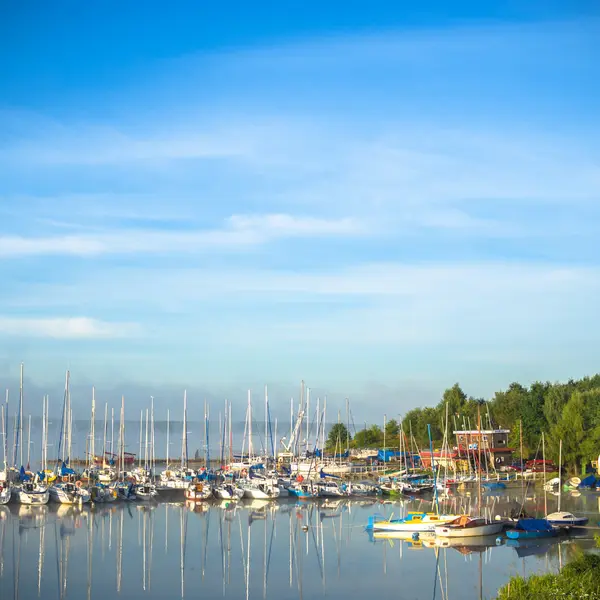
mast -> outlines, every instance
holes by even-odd
[[[45,449],[46,445],[45,436],[46,431],[45,427],[46,417],[46,397],[44,394],[42,405],[42,425],[41,448],[41,470],[44,471],[45,469],[44,462],[45,464]]]
[[[327,400],[327,396],[325,396],[324,399],[323,417],[322,432],[322,451],[324,454],[325,448],[325,444],[326,434],[325,430],[326,426],[326,414]]]
[[[111,408],[111,439],[110,443],[111,449],[111,458],[113,457],[114,453],[114,408],[115,407]]]
[[[6,475],[8,475],[7,460],[6,432],[5,413],[5,409],[4,404],[1,408],[1,421],[2,425],[3,445],[3,454],[4,470]]]
[[[169,460],[169,447],[170,425],[170,409],[167,409],[167,422],[166,443],[166,467],[168,470]]]
[[[124,452],[125,453],[124,447],[125,449],[125,432],[124,409],[124,396],[122,396],[121,412],[120,417],[120,459],[119,459],[121,470],[122,475],[123,479],[125,475]]]
[[[543,475],[544,497],[544,515],[548,514],[547,506],[546,479],[546,474],[545,451],[545,441],[544,432],[542,432],[542,445],[543,467]]]
[[[252,419],[251,396],[251,392],[252,391],[248,390],[248,438],[249,442],[248,443],[248,461],[250,462],[253,456],[253,452],[252,429]]]
[[[183,426],[182,445],[181,460],[181,468],[183,469],[187,468],[188,459],[187,458],[187,390],[185,390],[184,393]]]
[[[154,474],[155,466],[155,433],[154,410],[154,398],[155,397],[151,396],[150,424],[150,448],[149,452],[150,456],[150,469]]]
[[[523,441],[522,422],[521,418],[519,422],[520,432],[520,464],[521,468],[522,490],[522,497],[524,503],[525,495],[525,480],[523,470]]]
[[[346,444],[346,450],[349,450],[350,425],[349,422],[350,421],[349,414],[349,398],[346,398],[346,419],[347,423],[346,430],[347,428]]]
[[[93,385],[92,392],[92,412],[91,416],[90,449],[90,457],[89,466],[92,467],[94,463],[95,457],[95,409],[95,388]]]
[[[20,397],[19,420],[19,437],[21,441],[20,448],[20,464],[23,465],[23,445],[22,441],[23,435],[23,405],[24,401],[23,392],[23,372],[24,366],[21,362],[20,369]]]
[[[146,411],[145,434],[144,462],[144,470],[148,470],[149,451],[148,442],[148,436],[149,416],[149,412],[147,408]]]
[[[232,426],[232,406],[229,400],[228,409],[228,429],[229,427],[228,436],[229,440],[228,444],[229,454],[229,462],[231,462],[233,457],[232,452],[233,445]]]
[[[205,433],[206,453],[205,457],[206,469],[209,470],[210,456],[209,438],[210,432],[210,425],[209,416],[210,410],[209,405],[205,402]]]
[[[559,484],[558,493],[559,491],[558,500],[558,512],[562,511],[561,510],[561,486],[562,480],[561,482],[562,462],[562,439],[560,439],[559,442]]]
[[[105,463],[106,452],[107,424],[108,409],[108,405],[106,402],[105,405],[104,428],[103,437],[103,448],[102,463],[102,467],[104,467]]]
[[[479,464],[478,467],[478,501],[480,511],[482,502],[481,497],[482,492],[481,491],[481,443],[482,439],[481,432],[481,421],[480,406],[478,403],[478,455],[479,453],[478,460]]]
[[[139,439],[139,446],[138,463],[138,467],[140,467],[141,469],[142,463],[142,451],[143,429],[143,410],[144,409],[140,410],[140,418]]]
[[[70,372],[68,372],[67,385],[67,408],[68,406],[67,415],[68,437],[67,436],[68,443],[67,450],[68,448],[67,457],[67,462],[70,463],[72,448],[72,411],[71,407],[70,384]]]
[[[310,389],[308,386],[306,393],[306,440],[305,445],[306,443],[306,449],[308,452],[309,444],[309,440],[310,428],[309,430],[310,422]]]
[[[31,415],[29,415],[28,418],[28,436],[27,457],[27,468],[29,471],[30,467],[30,459],[31,437]]]
[[[265,443],[265,457],[267,458],[269,457],[268,442],[268,391],[266,383],[265,385],[265,439],[264,437]]]

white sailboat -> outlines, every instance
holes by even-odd
[[[44,505],[48,503],[49,499],[49,493],[47,487],[44,486],[31,480],[31,476],[26,474],[22,465],[20,472],[21,485],[12,487],[12,495],[20,504],[29,505]],[[15,430],[15,435],[18,436],[17,440],[21,439],[20,450],[20,454],[21,464],[23,464],[23,452],[22,433],[23,429],[22,425],[23,419],[23,363],[21,363],[20,370],[20,397],[18,419],[18,424]],[[16,463],[17,446],[17,442],[14,449],[14,462]]]
[[[174,490],[186,490],[192,481],[197,477],[197,473],[188,467],[187,440],[187,390],[184,390],[183,422],[182,441],[181,454],[181,464],[179,469],[169,468],[168,463],[166,470],[161,473],[160,478],[160,485],[162,487]]]
[[[3,441],[3,455],[4,469],[0,474],[0,505],[8,504],[12,495],[12,486],[8,476],[7,449],[7,443],[6,424],[4,406],[1,406],[1,417]]]

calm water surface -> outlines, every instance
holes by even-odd
[[[0,599],[103,599],[116,596],[135,599],[193,598],[200,597],[287,599],[327,597],[332,598],[396,597],[410,599],[493,598],[498,588],[514,573],[526,575],[557,570],[580,548],[594,547],[592,531],[521,547],[498,544],[495,537],[454,543],[451,547],[438,547],[434,542],[393,539],[375,539],[363,530],[369,514],[400,515],[406,510],[431,508],[431,503],[410,502],[338,501],[298,503],[288,499],[273,503],[257,501],[228,504],[209,503],[195,506],[179,502],[113,504],[77,508],[55,505],[31,508],[15,505],[0,507]],[[600,494],[591,493],[563,498],[563,508],[587,515],[594,526],[599,518]],[[520,493],[485,496],[485,504],[496,514],[519,502]],[[526,509],[543,511],[543,495],[527,499]],[[454,499],[456,509],[467,508],[471,498]],[[556,497],[548,496],[548,511],[556,509]]]

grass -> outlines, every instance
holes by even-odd
[[[581,554],[578,558],[566,565],[559,574],[549,574],[538,576],[532,576],[526,579],[516,575],[503,587],[498,592],[498,600],[549,600],[553,599],[570,600],[600,600],[600,554]]]

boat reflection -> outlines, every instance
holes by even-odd
[[[356,565],[381,563],[384,575],[394,582],[404,568],[436,571],[435,594],[445,593],[447,563],[479,557],[484,566],[499,552],[509,572],[516,571],[515,560],[547,561],[548,568],[561,567],[579,547],[594,547],[594,540],[586,530],[576,531],[574,535],[543,539],[499,541],[494,535],[482,538],[438,538],[424,533],[414,540],[410,533],[363,531],[368,516],[375,510],[398,514],[420,506],[419,501],[387,503],[365,499],[358,501],[334,498],[313,502],[250,500],[231,502],[112,503],[87,506],[59,505],[35,506],[9,505],[0,509],[0,592],[3,598],[31,597],[34,586],[38,597],[46,599],[91,598],[120,593],[125,597],[155,599],[167,595],[196,596],[200,585],[208,596],[255,598],[286,595],[301,598],[328,593],[328,586],[335,584],[337,589],[363,577]],[[502,511],[513,501],[508,495],[489,502]],[[453,562],[452,577],[462,577],[456,574],[457,564]]]

